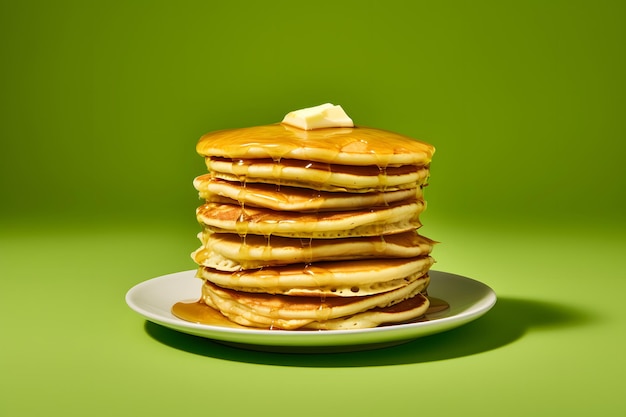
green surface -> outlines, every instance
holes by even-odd
[[[1,2],[0,7],[0,186],[0,343],[0,416],[127,415],[404,415],[624,415],[626,372],[624,235],[626,111],[625,6],[618,1],[436,2],[387,1],[371,7],[359,2],[126,2]],[[194,268],[188,253],[196,248],[194,208],[199,203],[190,181],[205,168],[194,150],[196,139],[206,131],[278,122],[288,111],[325,102],[341,104],[357,124],[389,129],[429,141],[437,147],[422,232],[443,243],[436,248],[437,269],[479,279],[495,289],[500,300],[488,315],[467,326],[392,348],[347,354],[306,355],[260,353],[231,348],[148,324],[124,304],[124,293],[135,284],[158,275]]]

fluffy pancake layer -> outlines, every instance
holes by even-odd
[[[240,235],[253,234],[257,235],[308,238],[338,238],[356,236],[375,236],[402,232],[415,229],[421,226],[419,215],[425,208],[425,203],[421,201],[407,201],[384,207],[335,212],[304,213],[300,212],[282,212],[252,207],[243,207],[238,205],[207,203],[199,207],[196,212],[198,221],[207,229],[217,233],[236,233]]]
[[[213,177],[211,174],[204,174],[194,179],[194,186],[199,192],[199,196],[208,202],[234,204],[266,208],[281,211],[293,211],[306,212],[351,210],[357,207],[373,207],[387,205],[406,200],[422,198],[422,187],[417,187],[391,191],[390,190],[362,193],[336,192],[328,192],[306,188],[291,187],[280,185],[234,181],[228,181]]]
[[[313,264],[295,264],[284,266],[259,269],[243,270],[233,273],[216,270],[206,267],[199,269],[199,276],[204,279],[222,287],[240,291],[301,296],[317,295],[335,297],[356,297],[381,293],[406,285],[411,282],[424,278],[434,261],[430,256],[402,259],[385,259],[320,262]]]
[[[357,314],[323,321],[313,321],[302,327],[305,329],[326,330],[342,330],[372,328],[387,324],[393,324],[407,322],[417,319],[425,315],[430,305],[429,299],[421,293],[417,293],[396,304],[385,307],[376,307]]]
[[[270,159],[252,160],[239,160],[219,158],[206,158],[207,169],[212,172],[214,177],[230,181],[240,181],[245,178],[245,182],[258,183],[264,183],[308,188],[320,191],[349,191],[354,193],[415,188],[425,183],[429,174],[429,167],[421,166],[380,167],[376,165],[352,167],[348,166],[296,160],[286,160],[274,161]]]
[[[214,233],[206,231],[198,235],[203,245],[192,254],[192,258],[199,265],[223,271],[233,272],[250,269],[293,264],[344,260],[409,258],[429,255],[436,243],[412,230],[406,232],[384,236],[354,237],[339,239],[313,239],[289,238],[274,236],[247,235],[243,237],[232,233]]]

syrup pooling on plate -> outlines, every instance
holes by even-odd
[[[228,327],[245,329],[247,327],[239,325],[228,319],[218,311],[208,306],[201,300],[194,302],[178,302],[173,305],[172,310],[173,315],[183,320],[194,323],[224,327]]]

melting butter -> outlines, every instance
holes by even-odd
[[[326,103],[318,106],[292,111],[285,116],[282,123],[296,127],[305,130],[310,130],[322,128],[339,127],[355,127],[353,122],[340,105],[334,105],[330,103]]]

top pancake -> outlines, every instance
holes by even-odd
[[[235,159],[247,159],[270,158],[276,161],[285,158],[345,165],[355,165],[360,166],[373,165],[381,167],[408,165],[426,166],[430,163],[435,149],[432,145],[392,132],[366,127],[342,128],[328,128],[306,131],[283,124],[273,124],[245,128],[224,130],[208,133],[201,137],[196,147],[197,152],[204,157],[214,156]]]

